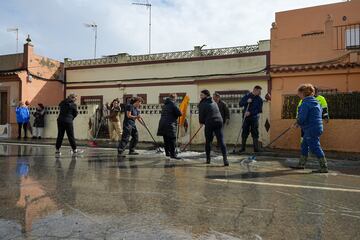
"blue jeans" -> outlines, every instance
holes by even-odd
[[[213,141],[214,135],[214,133],[216,137],[221,149],[223,156],[227,155],[227,151],[226,146],[224,141],[223,128],[222,123],[220,123],[220,124],[212,126],[206,125],[205,128],[205,133],[206,143],[205,148],[207,157],[208,156],[210,156],[211,149],[211,145]]]
[[[304,136],[301,145],[301,153],[302,155],[307,157],[309,152],[309,150],[314,154],[315,154],[317,158],[321,158],[325,157],[325,155],[321,147],[320,142],[320,137]]]

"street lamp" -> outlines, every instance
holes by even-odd
[[[92,28],[95,34],[94,53],[94,59],[96,59],[96,55],[97,39],[97,28],[98,26],[95,22],[91,24],[85,23],[84,26],[88,28]]]
[[[152,5],[150,4],[148,0],[145,2],[147,3],[131,3],[134,5],[145,6],[148,10],[149,8],[149,54],[151,54],[151,9]]]
[[[7,32],[15,32],[16,34],[16,53],[18,53],[18,38],[19,28],[17,27],[13,28],[9,28],[8,27]]]

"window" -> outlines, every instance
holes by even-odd
[[[101,108],[103,105],[103,96],[81,96],[81,105],[99,105]]]
[[[234,90],[232,91],[216,91],[216,93],[220,94],[221,99],[227,103],[228,104],[239,104],[240,101],[242,97],[248,93],[250,92],[247,90]]]
[[[167,97],[168,98],[170,94],[171,93],[161,93],[159,96],[159,104],[164,104],[164,103]],[[177,93],[176,92],[177,96],[176,102],[181,103],[186,95],[186,93]]]
[[[351,26],[347,29],[346,30],[346,49],[352,49],[359,48],[360,46],[360,25],[356,26]]]
[[[123,97],[123,103],[126,104],[128,99],[134,97],[141,97],[143,100],[143,104],[147,104],[147,94],[124,94]]]

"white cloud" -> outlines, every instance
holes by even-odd
[[[40,0],[14,0],[0,3],[0,54],[12,53],[15,49],[15,40],[14,35],[6,32],[7,27],[17,25],[21,27],[21,45],[24,41],[26,33],[30,33],[36,47],[36,51],[47,56],[62,59],[66,57],[77,58],[91,58],[93,54],[93,32],[83,27],[82,23],[94,21],[99,25],[98,48],[98,56],[123,52],[134,54],[147,53],[148,43],[148,9],[133,5],[127,0],[108,0],[104,1],[90,0],[58,0],[54,1]],[[174,51],[192,49],[194,45],[207,44],[207,47],[219,47],[254,44],[259,40],[268,39],[271,24],[274,20],[275,12],[297,8],[337,2],[333,0],[299,0],[295,1],[275,0],[264,1],[258,0],[248,1],[236,0],[152,0],[153,41],[152,52]]]

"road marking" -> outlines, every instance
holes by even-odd
[[[217,179],[213,179],[213,180],[218,182],[235,183],[253,185],[260,185],[265,186],[282,187],[295,188],[308,189],[321,190],[330,191],[334,191],[347,192],[360,193],[360,189],[356,189],[336,188],[327,187],[311,186],[299,185],[285,184],[277,183],[261,182],[257,182],[241,180],[237,180]]]
[[[360,216],[358,216],[347,214],[342,213],[341,215],[344,216],[346,216],[355,218],[360,219]]]

